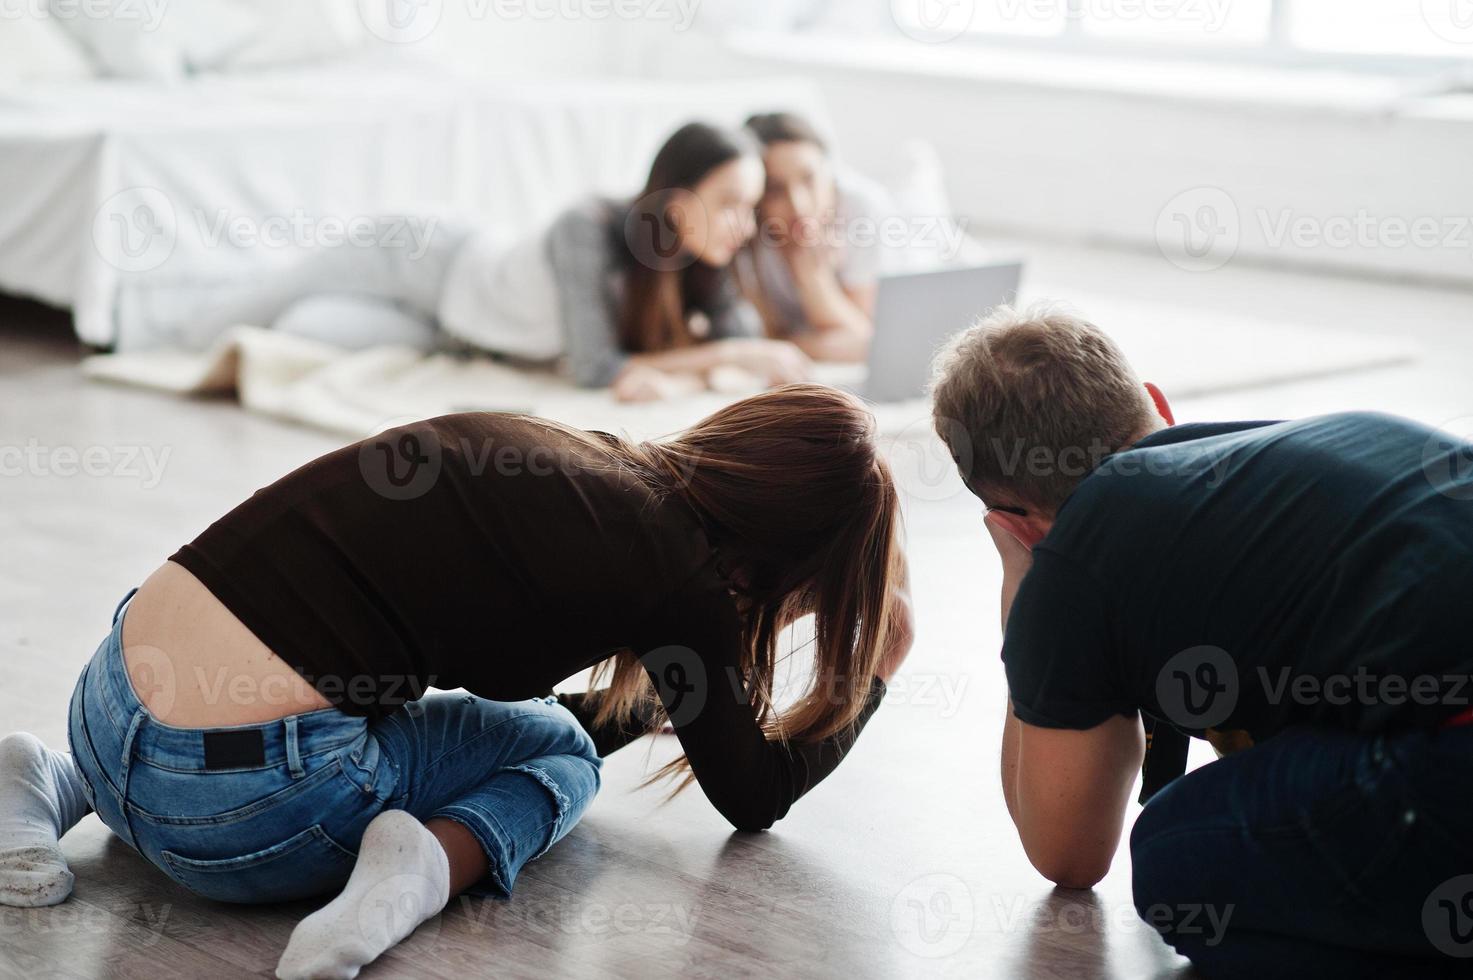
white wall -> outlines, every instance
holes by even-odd
[[[1467,96],[1410,101],[1390,107],[1369,84],[1365,100],[1311,93],[1303,99],[1260,92],[1249,98],[1217,98],[1197,90],[1190,100],[1133,91],[1103,91],[988,78],[937,77],[914,71],[879,71],[811,63],[804,71],[819,81],[831,105],[839,140],[853,165],[888,159],[897,141],[911,135],[927,138],[940,150],[954,207],[983,229],[1071,241],[1104,242],[1177,253],[1183,240],[1179,220],[1196,221],[1204,204],[1218,207],[1216,228],[1230,230],[1237,212],[1236,252],[1227,252],[1235,236],[1224,235],[1201,262],[1177,255],[1196,268],[1221,260],[1295,265],[1473,285],[1473,109]],[[667,74],[793,71],[796,65],[787,53],[765,56],[725,51],[709,39],[693,38],[658,61]],[[1409,239],[1413,230],[1426,236],[1420,246]]]
[[[412,53],[433,57],[437,62],[460,71],[494,78],[523,79],[545,77],[593,76],[631,73],[622,58],[633,49],[631,24],[614,18],[550,17],[508,4],[498,7],[495,0],[447,0],[440,7],[439,21],[422,41],[402,46]]]

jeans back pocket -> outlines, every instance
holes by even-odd
[[[174,880],[198,895],[218,901],[236,903],[269,903],[302,899],[341,889],[353,867],[355,855],[332,839],[319,823],[273,846],[237,857],[203,860],[190,858],[168,850],[161,854],[166,869]]]

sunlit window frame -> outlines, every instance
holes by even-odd
[[[968,31],[963,38],[976,46],[1056,52],[1062,50],[1089,56],[1108,56],[1170,60],[1198,60],[1229,64],[1260,64],[1278,67],[1333,68],[1361,71],[1425,74],[1450,69],[1466,69],[1473,61],[1473,44],[1468,45],[1468,55],[1323,51],[1297,46],[1290,37],[1291,9],[1296,0],[1270,0],[1269,34],[1262,42],[1219,45],[1104,37],[1086,32],[1083,14],[1089,0],[1064,0],[1068,10],[1063,33],[1047,36],[1019,35],[980,30]]]

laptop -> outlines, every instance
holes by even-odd
[[[995,306],[1016,301],[1022,273],[1021,261],[1003,261],[981,265],[883,276],[879,281],[874,310],[874,332],[863,379],[855,365],[834,366],[820,365],[817,380],[836,385],[875,402],[896,402],[922,398],[926,394],[932,359],[945,342]]]

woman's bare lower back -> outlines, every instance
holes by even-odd
[[[123,634],[124,657],[132,684],[145,707],[162,723],[185,728],[216,728],[265,722],[331,706],[311,685],[263,643],[190,572],[176,563],[166,562],[145,581],[127,608]]]

